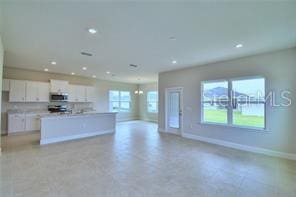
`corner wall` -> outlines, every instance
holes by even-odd
[[[184,102],[183,111],[183,132],[200,138],[204,138],[223,141],[227,143],[233,143],[253,147],[261,148],[279,152],[296,154],[296,145],[295,141],[296,137],[296,84],[296,48],[293,48],[280,51],[226,61],[185,69],[160,73],[159,76],[159,130],[165,130],[165,89],[171,87],[183,87],[183,104]],[[244,76],[254,76],[261,75],[266,77],[266,92],[275,91],[277,103],[279,100],[281,90],[289,90],[291,93],[292,105],[288,107],[272,107],[267,104],[266,111],[266,117],[267,131],[261,131],[223,126],[206,125],[200,123],[201,81],[208,80],[243,77]]]

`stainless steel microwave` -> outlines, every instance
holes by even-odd
[[[53,102],[67,102],[68,100],[68,93],[51,93],[50,96],[50,101]]]

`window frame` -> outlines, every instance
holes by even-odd
[[[264,79],[264,87],[265,97],[266,95],[266,77],[259,75],[255,75],[257,76],[247,76],[231,78],[225,79],[224,77],[223,79],[209,80],[201,81],[200,100],[200,124],[211,125],[229,127],[239,128],[246,129],[264,131],[268,131],[267,128],[267,119],[266,114],[267,116],[266,109],[267,109],[266,105],[266,101],[263,102],[264,108],[264,127],[259,127],[249,126],[239,125],[233,124],[233,108],[230,102],[231,102],[230,97],[231,99],[232,90],[233,92],[232,85],[233,81],[243,80],[256,79]],[[205,83],[223,82],[227,81],[228,93],[228,104],[226,108],[227,110],[227,123],[223,123],[213,122],[204,121],[204,109],[203,104],[207,102],[203,102],[203,88]]]
[[[152,91],[154,90],[150,91],[147,91],[146,98],[146,103],[147,107],[146,108],[148,109],[146,109],[148,113],[153,113],[154,114],[158,113],[158,91]],[[149,99],[149,93],[151,92],[156,92],[157,96],[157,97],[156,101],[149,101],[148,97]],[[156,107],[157,105],[156,110],[157,111],[149,111],[149,103],[156,103]]]
[[[126,113],[130,113],[132,108],[132,100],[131,91],[125,90],[109,90],[108,93],[109,93],[108,95],[109,111],[114,112]],[[114,101],[112,100],[111,102],[110,97],[110,93],[111,91],[116,92],[118,92],[119,96],[118,94],[119,97],[118,101]],[[122,100],[121,97],[121,92],[128,92],[130,97],[130,100],[128,101],[126,100]],[[118,102],[118,106],[119,106],[117,111],[115,111],[111,110],[110,106],[112,105],[110,104],[115,102]],[[129,108],[126,112],[126,110],[122,110],[121,105],[121,103],[129,103]]]

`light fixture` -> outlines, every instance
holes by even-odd
[[[174,60],[173,59],[172,64],[177,64],[177,62],[178,61]]]
[[[106,74],[110,74],[110,71],[106,71]]]
[[[88,31],[89,33],[93,34],[97,33],[97,30],[93,28],[89,28]]]
[[[54,61],[51,62],[52,65],[56,65],[57,63]]]
[[[238,44],[234,47],[238,48],[242,48],[244,46],[242,44]]]
[[[73,73],[72,71],[71,75],[75,75],[74,71]]]
[[[87,70],[87,67],[82,67],[82,70]]]
[[[92,75],[93,78],[96,78],[96,75]]]
[[[140,95],[143,94],[143,91],[141,90],[134,90],[136,91],[133,93],[138,94]]]
[[[50,70],[47,68],[45,68],[44,71],[47,72]]]

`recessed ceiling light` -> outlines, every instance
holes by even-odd
[[[56,65],[57,63],[54,61],[51,62],[52,65]]]
[[[83,70],[87,70],[87,67],[82,67]]]
[[[238,48],[242,48],[244,46],[242,44],[238,44],[234,47]]]
[[[110,71],[107,71],[106,74],[110,74]]]
[[[94,78],[96,78],[96,75],[91,76]]]
[[[129,66],[133,68],[138,68],[138,65],[134,64],[130,64]]]
[[[175,40],[177,39],[173,36],[169,37],[170,40]]]
[[[177,64],[177,62],[178,61],[174,60],[173,59],[172,64]]]
[[[72,71],[71,75],[75,75],[74,71],[73,73]]]
[[[88,56],[92,56],[92,54],[87,52],[81,52],[81,55]]]
[[[44,71],[47,72],[50,70],[47,68],[45,68]]]
[[[97,30],[93,28],[89,28],[88,31],[89,33],[93,34],[97,33]]]

